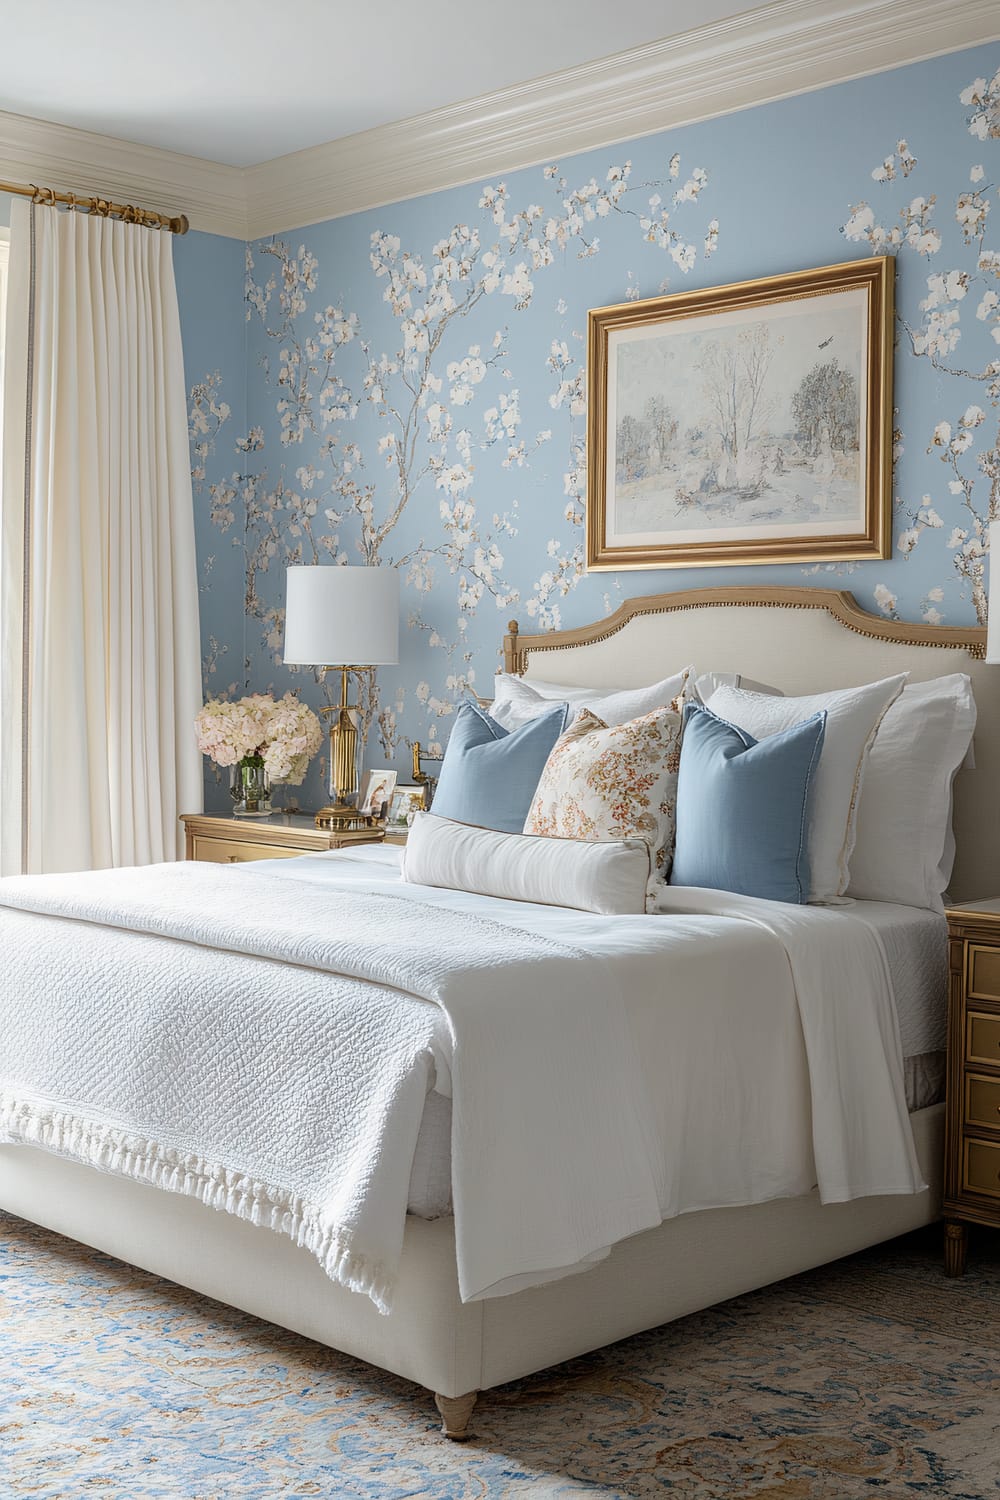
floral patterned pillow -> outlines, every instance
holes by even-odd
[[[645,839],[652,849],[656,878],[668,878],[674,843],[676,790],[681,740],[681,715],[674,707],[657,710],[621,725],[609,727],[585,708],[558,739],[547,760],[524,826],[523,833],[598,842],[638,837]]]

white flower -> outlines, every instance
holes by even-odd
[[[889,614],[897,608],[897,598],[884,583],[875,585],[874,594],[875,601],[882,613]]]

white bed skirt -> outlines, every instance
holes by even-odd
[[[198,1201],[95,1171],[28,1146],[0,1146],[0,1208],[423,1385],[448,1397],[500,1384],[906,1232],[940,1216],[944,1105],[937,1104],[912,1115],[919,1162],[930,1188],[927,1192],[821,1206],[816,1193],[754,1206],[684,1214],[616,1246],[608,1259],[585,1273],[502,1298],[463,1304],[458,1293],[452,1219],[408,1219],[396,1302],[391,1316],[381,1316],[369,1300],[331,1283],[311,1256],[288,1239],[208,1208]]]

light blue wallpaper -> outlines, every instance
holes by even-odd
[[[1000,46],[990,46],[255,243],[247,249],[245,359],[229,318],[230,247],[185,277],[181,241],[178,259],[193,398],[207,692],[299,688],[316,707],[326,696],[310,675],[280,665],[285,564],[292,561],[378,561],[401,569],[405,624],[399,669],[381,669],[367,759],[408,769],[408,741],[444,744],[455,704],[468,686],[487,695],[505,622],[516,615],[525,630],[569,626],[599,617],[632,593],[736,582],[835,582],[885,614],[955,623],[984,618],[984,523],[1000,506],[1000,149]],[[895,534],[892,560],[860,564],[585,575],[583,565],[585,318],[589,307],[831,263],[876,252],[897,254]],[[318,762],[300,795],[305,806],[321,797]],[[201,273],[226,291],[220,311]],[[210,805],[222,796],[210,777]]]
[[[229,238],[197,233],[174,239],[174,262],[182,327],[192,453],[192,476],[195,510],[205,695],[241,695],[244,681],[242,508],[239,527],[226,516],[225,535],[220,523],[229,470],[231,441],[216,445],[215,436],[222,425],[234,432],[244,429],[246,421],[246,341],[242,299],[243,245]],[[213,789],[218,779],[206,761]]]

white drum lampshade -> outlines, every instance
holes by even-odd
[[[292,566],[287,569],[285,634],[283,660],[285,664],[340,668],[342,697],[338,707],[320,710],[330,716],[329,786],[332,803],[315,814],[316,826],[337,832],[343,838],[366,825],[349,799],[358,791],[358,729],[355,706],[348,704],[348,675],[361,669],[398,663],[399,642],[399,576],[391,567],[341,566],[329,564]]]
[[[329,565],[290,566],[287,570],[285,634],[283,659],[286,665],[335,666],[373,666],[399,663],[399,577],[396,569],[389,567],[343,566]]]
[[[989,522],[989,554],[987,639],[985,660],[990,663],[1000,664],[1000,520]]]

